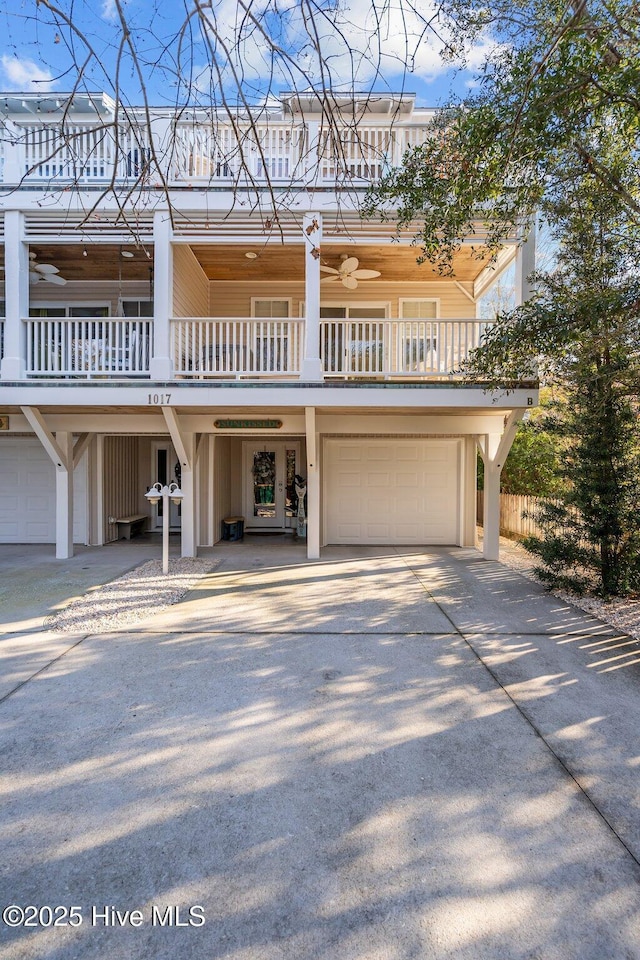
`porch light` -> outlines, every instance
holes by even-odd
[[[156,505],[162,498],[162,486],[158,481],[146,492],[145,496],[149,501],[152,505]]]
[[[183,494],[178,484],[172,481],[168,486],[155,482],[144,496],[151,504],[156,505],[162,500],[163,506],[163,527],[162,534],[163,538],[162,561],[162,572],[168,575],[169,555],[169,499],[175,504],[180,504],[183,499]]]

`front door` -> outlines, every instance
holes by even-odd
[[[295,513],[295,475],[298,471],[299,444],[282,441],[248,441],[243,444],[244,456],[244,502],[245,530],[283,530],[292,526]]]
[[[177,482],[179,486],[181,479],[180,472],[180,463],[173,446],[170,442],[154,442],[152,456],[152,482],[158,482],[162,485],[168,485],[172,482]],[[181,508],[179,504],[175,504],[170,499],[169,504],[169,525],[171,530],[179,530],[181,525]],[[163,502],[161,499],[158,504],[153,507],[152,528],[162,527],[163,521]]]

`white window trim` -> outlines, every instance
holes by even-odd
[[[350,307],[360,310],[373,309],[384,309],[385,313],[384,318],[371,318],[374,319],[390,319],[391,315],[391,305],[389,301],[366,302],[349,303],[342,300],[331,301],[323,299],[320,304],[320,308],[326,307],[331,308],[344,308],[348,311]],[[301,318],[305,316],[305,302],[301,300],[299,306],[299,314]],[[343,319],[348,320],[352,319],[348,315]],[[354,321],[357,322],[359,318]]]
[[[279,321],[287,320],[292,318],[292,312],[293,298],[289,297],[275,297],[264,296],[260,297],[251,297],[251,319],[259,319]],[[267,318],[256,317],[255,311],[256,303],[259,302],[270,302],[287,303],[287,307],[288,313],[287,317]]]
[[[425,319],[423,320],[440,319],[440,307],[441,299],[434,297],[402,297],[398,299],[398,319],[407,321]],[[434,318],[426,318],[404,317],[403,314],[403,305],[411,303],[423,303],[421,302],[435,303],[436,307],[435,316]]]
[[[42,309],[65,309],[65,318],[69,318],[69,309],[83,309],[106,308],[109,312],[104,319],[106,319],[110,316],[111,306],[111,301],[89,301],[71,302],[31,301],[29,305],[29,309],[39,310]],[[96,320],[102,318],[92,318]]]

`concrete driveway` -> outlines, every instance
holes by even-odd
[[[632,960],[640,957],[640,651],[636,643],[548,595],[521,576],[468,550],[326,549],[320,562],[304,562],[301,547],[274,547],[265,542],[218,546],[219,567],[178,605],[149,619],[134,632],[82,637],[49,636],[13,622],[0,647],[28,639],[41,658],[54,651],[58,659],[0,701],[2,788],[0,905],[60,908],[57,913],[9,910],[0,926],[0,959],[165,960],[413,960],[449,958],[505,960]]]

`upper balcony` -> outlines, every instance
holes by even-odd
[[[255,118],[245,114],[153,111],[148,123],[141,110],[120,117],[107,97],[76,97],[70,106],[64,97],[6,96],[1,142],[0,181],[9,186],[80,188],[126,185],[150,189],[206,186],[223,189],[258,189],[265,186],[309,187],[330,189],[364,188],[388,169],[399,164],[406,149],[424,141],[433,111],[413,108],[413,99],[406,96],[361,107],[351,102],[351,111],[335,106],[333,113],[315,113],[312,104],[284,97],[280,107],[261,110]]]

